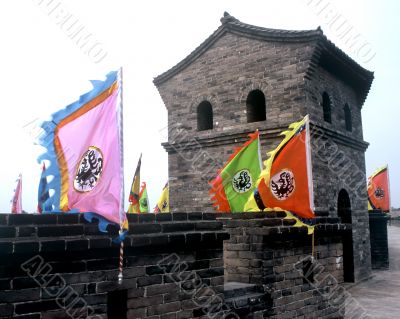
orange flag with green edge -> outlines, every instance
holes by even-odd
[[[236,149],[225,165],[219,172],[218,176],[210,182],[211,186],[210,193],[212,197],[213,206],[220,212],[243,212],[248,199],[252,194],[254,190],[256,181],[261,171],[261,162],[260,151],[259,134],[257,130],[256,132],[249,135],[250,139],[242,146]]]
[[[275,150],[269,153],[270,157],[265,162],[265,168],[261,173],[254,194],[250,198],[246,205],[246,211],[261,211],[267,208],[278,208],[292,212],[300,217],[310,219],[315,217],[314,208],[312,174],[310,151],[309,122],[308,115],[304,119],[289,126],[290,130],[282,133],[285,137]]]
[[[385,212],[390,212],[390,194],[389,177],[388,166],[386,165],[376,171],[373,175],[369,177],[368,182],[368,210],[379,209]]]

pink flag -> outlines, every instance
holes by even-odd
[[[41,126],[48,132],[48,137],[43,138],[42,144],[47,144],[48,152],[39,158],[49,160],[54,166],[49,168],[48,174],[55,176],[54,181],[49,183],[49,189],[53,188],[56,194],[50,197],[49,202],[58,210],[66,212],[72,210],[87,213],[92,218],[93,212],[103,225],[110,222],[121,225],[125,219],[123,208],[122,116],[120,72],[111,72],[105,82],[94,81],[94,89],[66,108],[54,114],[53,119],[54,127],[51,127],[52,123],[46,122]],[[46,143],[49,138],[52,143]]]
[[[99,213],[108,220],[119,224],[119,218],[120,194],[122,185],[120,176],[121,164],[119,153],[119,135],[117,125],[117,116],[116,107],[118,87],[110,89],[109,95],[94,108],[89,108],[79,117],[66,118],[65,124],[58,129],[58,137],[60,144],[60,150],[65,150],[65,166],[61,169],[66,169],[68,173],[68,192],[61,192],[61,207],[67,210],[75,208],[83,212],[95,212]]]
[[[12,204],[11,213],[16,214],[21,214],[22,212],[22,175],[20,174],[17,182],[17,186],[15,190],[14,195],[12,202]]]

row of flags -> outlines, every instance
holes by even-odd
[[[315,217],[310,144],[309,116],[305,116],[301,121],[291,124],[288,131],[281,133],[284,137],[280,144],[272,152],[268,152],[269,158],[264,162],[265,168],[263,169],[261,163],[259,132],[257,131],[249,135],[249,140],[235,150],[218,174],[210,183],[211,187],[210,192],[213,205],[218,212],[251,212],[267,210],[284,210],[293,218],[292,212],[298,217],[297,222],[299,226]],[[368,202],[369,210],[379,209],[385,212],[390,212],[390,196],[388,170],[387,166],[376,171],[369,179],[368,186]]]
[[[278,209],[293,212],[299,217],[309,219],[314,217],[313,191],[311,169],[309,129],[309,120],[307,115],[304,119],[289,126],[289,130],[282,133],[284,138],[275,150],[269,153],[269,158],[264,163],[266,168],[262,169],[261,161],[259,131],[249,135],[250,139],[241,147],[236,150],[225,165],[219,172],[217,177],[211,181],[211,194],[214,207],[221,212],[241,212],[262,211],[266,209]]]
[[[140,174],[142,153],[139,158],[138,162],[133,179],[130,191],[129,198],[129,204],[128,213],[147,213],[150,211],[149,198],[148,200],[147,187],[146,182],[140,182]],[[169,212],[169,194],[168,181],[162,191],[160,198],[157,203],[157,204],[153,210],[154,213],[163,212]],[[164,207],[161,209],[158,207]]]
[[[315,217],[314,206],[310,150],[309,117],[305,116],[301,121],[291,124],[288,130],[282,133],[284,137],[280,144],[273,151],[268,153],[269,157],[264,163],[266,168],[262,169],[261,161],[259,131],[249,135],[250,139],[241,147],[236,149],[225,165],[218,173],[217,177],[210,182],[211,186],[210,193],[214,207],[221,212],[247,212],[270,211],[282,211],[286,212],[286,218],[295,220],[294,226],[299,227],[306,226],[309,234],[314,234],[314,228],[312,218]]]
[[[142,182],[139,192],[137,187],[140,183],[140,177],[141,155],[139,161],[133,180],[129,200],[129,204],[128,213],[146,213],[150,212],[150,207],[146,182]],[[46,168],[45,163],[43,163],[41,176],[38,189],[38,199],[37,212],[40,214],[44,212],[52,212],[52,207],[47,204],[50,196],[47,187],[47,179],[45,175]],[[17,184],[12,202],[11,212],[17,214],[22,213],[22,175],[20,174],[17,180]],[[169,212],[169,192],[168,181],[164,187],[156,206],[154,207],[153,212],[157,213],[162,212]]]
[[[92,81],[93,89],[65,108],[53,114],[51,120],[41,124],[44,133],[40,139],[40,143],[47,151],[38,158],[39,162],[43,163],[38,195],[38,212],[84,212],[89,221],[97,217],[101,229],[105,229],[109,223],[120,225],[121,229],[125,229],[127,224],[124,208],[124,182],[122,134],[122,70],[108,73],[105,81]],[[271,152],[263,168],[261,160],[259,132],[250,134],[250,139],[241,147],[237,149],[211,183],[212,203],[219,212],[236,212],[278,209],[293,212],[300,218],[309,219],[314,217],[314,206],[310,148],[309,120],[307,115],[302,121],[291,124],[288,130],[282,133],[284,137],[281,143]],[[140,183],[141,156],[140,156],[130,190],[128,213],[150,212],[146,183]],[[370,178],[368,193],[370,207],[386,210],[389,196],[389,186],[383,186],[386,169],[378,172]],[[154,212],[169,212],[169,191],[166,183]],[[16,189],[12,207],[13,212],[21,212],[22,177]],[[48,176],[54,176],[51,181],[47,182]],[[44,161],[49,162],[49,167],[44,166]],[[382,206],[384,198],[386,206]]]
[[[146,213],[150,212],[150,208],[149,199],[147,193],[147,187],[146,182],[142,182],[140,189],[140,191],[131,190],[132,197],[138,199],[138,205],[133,205],[130,199],[129,204],[128,213]],[[41,214],[44,212],[51,212],[53,207],[45,204],[50,197],[49,192],[46,187],[47,185],[47,180],[45,174],[46,166],[43,162],[42,169],[42,173],[39,184],[37,212]],[[17,181],[17,185],[14,191],[14,196],[12,200],[11,213],[16,214],[22,214],[22,175],[19,175]],[[169,212],[169,194],[168,181],[164,186],[157,204],[152,211],[155,213],[165,213]],[[137,176],[135,173],[134,180]],[[131,185],[135,185],[134,181]]]
[[[116,225],[120,228],[119,236],[113,241],[120,244],[118,283],[122,283],[123,269],[124,240],[129,227],[127,216],[124,210],[124,176],[122,122],[122,69],[108,73],[105,81],[92,81],[93,89],[65,108],[53,114],[50,120],[42,123],[41,127],[44,132],[39,142],[47,151],[37,159],[43,164],[38,193],[38,212],[67,213],[82,212],[88,221],[97,219],[99,230],[106,232],[110,224]],[[307,115],[304,119],[289,126],[289,131],[283,132],[284,138],[275,150],[270,153],[263,170],[261,163],[259,131],[249,135],[250,139],[242,147],[238,148],[211,183],[211,191],[213,204],[219,212],[235,212],[273,210],[282,210],[287,212],[287,218],[294,218],[296,222],[295,226],[307,226],[309,234],[313,233],[313,226],[303,223],[315,217],[310,151],[309,119]],[[140,156],[130,190],[128,213],[141,213],[150,211],[146,183],[140,183],[141,156]],[[383,208],[379,205],[389,197],[387,169],[378,172],[370,178],[368,187],[369,205],[373,208]],[[12,202],[12,213],[22,213],[22,177],[20,175]],[[169,211],[169,188],[167,182],[154,211],[157,213]],[[49,175],[53,177],[49,183],[47,179]],[[50,164],[46,169],[45,162]]]

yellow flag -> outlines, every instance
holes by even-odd
[[[140,191],[140,174],[141,162],[142,154],[141,154],[138,162],[134,177],[133,178],[132,184],[130,192],[129,199],[130,205],[129,203],[128,213],[140,213],[139,195]]]
[[[168,182],[167,182],[164,187],[161,194],[156,206],[154,209],[154,212],[157,213],[168,213],[169,211],[169,187]]]

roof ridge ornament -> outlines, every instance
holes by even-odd
[[[225,24],[231,22],[240,22],[239,20],[232,16],[227,12],[225,11],[223,16],[220,20],[222,24]]]

